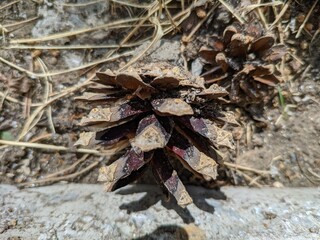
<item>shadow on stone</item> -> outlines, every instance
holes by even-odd
[[[130,188],[118,190],[116,194],[124,195],[128,195],[136,193],[146,193],[140,200],[120,205],[120,209],[125,210],[129,213],[133,212],[137,212],[146,210],[157,203],[157,202],[161,201],[162,206],[169,210],[174,209],[186,224],[191,223],[195,221],[195,220],[188,209],[180,207],[172,196],[168,201],[165,196],[160,190],[157,186],[147,185],[142,185],[134,185]],[[200,209],[206,212],[213,214],[214,212],[214,207],[207,203],[206,199],[212,198],[218,200],[225,200],[226,198],[224,193],[218,190],[211,190],[198,187],[190,186],[186,188],[193,199],[193,203]]]
[[[179,226],[175,225],[164,225],[159,227],[154,231],[153,232],[141,237],[135,238],[132,239],[135,240],[155,240],[159,239],[174,240],[178,239],[179,240],[188,240],[189,238],[188,234],[185,230],[185,229]]]

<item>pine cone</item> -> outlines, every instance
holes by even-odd
[[[176,199],[179,205],[185,206],[192,201],[178,175],[174,161],[180,161],[182,165],[196,175],[208,180],[215,179],[217,175],[217,161],[222,159],[217,149],[221,146],[233,147],[232,134],[220,127],[226,123],[237,124],[231,113],[221,111],[219,107],[220,98],[227,94],[226,90],[214,84],[209,88],[205,88],[203,78],[195,77],[179,68],[163,63],[158,63],[141,67],[131,68],[124,72],[113,73],[109,70],[97,73],[98,79],[94,80],[96,85],[91,88],[91,92],[78,99],[96,102],[102,105],[92,109],[88,116],[81,119],[81,125],[95,128],[94,132],[83,133],[80,137],[78,144],[87,145],[91,142],[105,146],[115,146],[121,141],[127,141],[129,146],[125,150],[124,155],[107,166],[100,169],[99,180],[105,182],[106,191],[112,191],[133,181],[143,174],[146,168],[150,167],[157,182],[162,186],[166,194],[171,193]]]
[[[224,31],[222,37],[218,36],[211,36],[208,40],[208,45],[202,46],[199,52],[200,57],[204,65],[205,72],[201,75],[206,79],[206,83],[218,82],[220,86],[224,87],[229,91],[229,95],[231,102],[241,104],[259,103],[270,94],[270,90],[280,81],[280,72],[275,68],[275,63],[283,57],[286,52],[285,46],[280,44],[276,46],[274,36],[265,32],[262,25],[258,21],[254,20],[244,26],[235,23],[227,27]]]

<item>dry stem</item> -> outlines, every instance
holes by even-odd
[[[299,38],[304,27],[306,23],[311,15],[312,12],[317,4],[319,0],[316,0],[312,6],[310,10],[305,18],[303,22],[299,28],[297,34],[296,33],[296,38]]]
[[[258,174],[265,175],[269,175],[270,173],[271,172],[267,171],[255,169],[248,167],[236,164],[229,162],[224,162],[224,165],[230,168],[244,170],[244,171],[248,171]]]
[[[19,184],[18,186],[21,187],[29,187],[42,185],[46,185],[61,181],[64,181],[71,180],[87,172],[88,172],[97,166],[100,162],[101,161],[95,161],[85,168],[75,173],[64,176],[55,177],[42,179],[24,183]]]

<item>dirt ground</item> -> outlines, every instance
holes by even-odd
[[[54,149],[52,145],[75,149],[73,145],[83,130],[78,125],[81,118],[90,111],[90,106],[75,101],[74,97],[79,96],[85,87],[85,80],[93,75],[100,67],[114,69],[122,66],[131,59],[132,53],[126,55],[126,51],[135,51],[133,55],[137,56],[148,42],[142,43],[137,51],[134,47],[117,51],[121,55],[96,66],[95,62],[109,57],[110,46],[116,44],[127,34],[125,30],[99,28],[72,35],[61,36],[44,40],[52,34],[93,28],[121,19],[121,15],[114,14],[121,12],[123,16],[134,14],[129,7],[120,10],[106,1],[82,6],[86,1],[73,1],[67,4],[63,1],[33,1],[29,0],[6,6],[11,1],[2,1],[0,5],[1,24],[2,32],[0,54],[0,139],[35,144],[50,144],[44,149],[34,148],[27,144],[22,147],[0,144],[0,183],[19,184],[36,180],[65,169],[67,171],[53,176],[62,178],[42,182],[47,185],[55,181],[67,181],[87,183],[97,183],[98,167],[104,164],[104,159],[98,156]],[[291,39],[286,44],[294,49],[298,49],[297,54],[304,62],[297,72],[279,86],[272,101],[261,109],[249,109],[234,108],[241,126],[233,129],[237,147],[235,151],[226,152],[226,165],[220,169],[219,185],[227,185],[272,186],[276,187],[287,186],[291,187],[320,185],[320,106],[319,41],[303,32],[301,37]],[[179,65],[183,62],[181,55],[181,34],[166,36],[151,49],[142,61],[166,61]],[[311,7],[295,4],[297,13],[291,17],[296,19],[300,13],[307,14]],[[319,3],[309,21],[315,21],[320,8]],[[57,98],[44,107],[42,102]],[[311,45],[306,50],[300,46],[305,43]],[[50,49],[50,46],[64,46],[60,49]],[[82,46],[84,49],[74,49],[74,46]],[[32,49],[44,45],[45,49]],[[94,48],[103,44],[109,47]],[[29,38],[39,38],[32,42]],[[62,71],[75,68],[75,71]],[[16,24],[26,20],[30,22]],[[284,99],[285,103],[281,102],[279,98]],[[45,74],[49,73],[61,72],[56,74]]]

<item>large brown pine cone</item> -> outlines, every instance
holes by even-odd
[[[131,68],[127,71],[115,73],[109,70],[105,72],[99,72],[90,92],[85,93],[80,99],[94,102],[101,105],[92,109],[89,115],[81,119],[81,125],[91,127],[94,131],[81,134],[78,144],[87,145],[91,143],[107,146],[115,146],[121,141],[127,141],[128,145],[122,157],[100,169],[99,180],[104,182],[107,190],[112,191],[137,179],[149,166],[152,170],[155,178],[167,194],[171,193],[176,199],[179,205],[184,206],[192,202],[190,197],[179,177],[173,161],[180,161],[184,167],[196,175],[208,180],[216,179],[217,173],[217,162],[222,159],[218,151],[219,146],[233,147],[232,134],[220,128],[227,122],[236,124],[231,113],[221,111],[219,107],[221,97],[225,96],[227,92],[216,84],[206,89],[203,78],[195,77],[179,68],[165,63],[158,63],[141,67]]]

